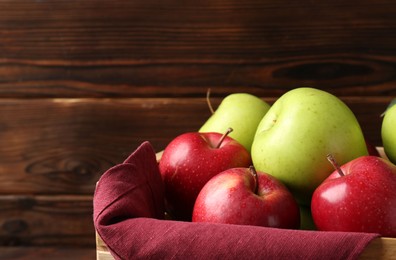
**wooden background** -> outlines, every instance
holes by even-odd
[[[204,0],[200,1],[160,0],[131,1],[71,0],[34,1],[30,0],[0,0],[0,246],[42,246],[61,245],[93,247],[95,243],[92,221],[92,199],[95,183],[106,169],[122,161],[143,141],[149,140],[159,152],[173,137],[184,132],[197,130],[210,114],[204,98],[207,89],[211,87],[214,107],[227,95],[236,92],[249,92],[271,102],[288,90],[302,86],[309,86],[323,89],[337,95],[349,105],[359,119],[367,139],[375,145],[380,145],[381,114],[391,99],[396,96],[396,2],[390,0],[336,1],[246,0]]]

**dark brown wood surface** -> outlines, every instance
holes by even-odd
[[[168,142],[177,135],[187,131],[195,131],[211,115],[204,98],[173,99],[169,98],[141,99],[128,98],[116,99],[109,99],[31,99],[27,100],[11,99],[0,101],[0,115],[5,118],[7,114],[13,114],[12,118],[3,121],[2,130],[3,144],[0,148],[0,160],[4,174],[0,174],[0,194],[25,194],[92,194],[96,182],[104,171],[117,163],[121,163],[132,151],[144,141],[150,141],[157,151],[164,149]],[[376,145],[380,144],[381,115],[390,101],[390,97],[350,97],[343,99],[355,113],[368,139]],[[222,99],[216,98],[211,100],[215,107]],[[273,102],[272,98],[268,100],[269,104]]]
[[[381,114],[396,93],[396,2],[391,0],[301,1],[216,0],[212,1],[149,0],[141,1],[60,0],[48,1],[18,0],[0,0],[0,245],[25,245],[36,246],[55,245],[94,246],[95,240],[92,223],[92,197],[96,181],[106,169],[122,161],[143,141],[150,140],[157,151],[162,150],[171,139],[182,132],[197,130],[210,114],[205,99],[206,90],[211,87],[214,106],[218,105],[223,97],[233,92],[246,92],[254,94],[271,103],[288,90],[302,86],[311,86],[331,92],[345,101],[356,115],[368,140],[376,145],[382,145],[380,136]]]
[[[202,1],[158,0],[138,1],[66,0],[44,1],[20,0],[1,0],[0,5],[0,97],[116,97],[189,96],[199,96],[209,87],[215,88],[218,95],[230,92],[245,91],[262,96],[274,96],[301,85],[308,85],[328,90],[341,95],[387,95],[396,93],[395,85],[396,5],[392,0],[304,1],[266,1],[252,0],[244,1],[230,0]]]
[[[48,245],[55,246],[91,246],[94,229],[92,222],[92,196],[70,195],[2,195],[0,198],[0,234],[0,241],[1,245],[14,246],[22,245],[39,246],[44,246]]]
[[[77,247],[47,246],[45,247],[0,247],[0,260],[30,260],[34,259],[57,260],[94,260],[96,256],[96,251],[94,247]]]

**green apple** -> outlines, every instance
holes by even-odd
[[[353,112],[337,97],[327,92],[312,88],[296,88],[285,93],[275,102],[259,124],[252,146],[251,152],[253,163],[257,170],[269,173],[283,182],[292,192],[300,204],[309,205],[313,191],[328,175],[334,171],[333,167],[327,159],[327,154],[332,154],[336,161],[341,165],[358,157],[368,154],[365,142],[361,128]]]
[[[227,96],[223,99],[219,106],[209,119],[207,120],[199,130],[199,132],[214,132],[225,133],[230,126],[234,130],[228,135],[240,143],[249,151],[250,151],[254,136],[258,125],[271,106],[263,100],[253,95],[245,93],[235,93]]]
[[[396,130],[395,132],[396,124],[396,99],[394,99],[386,111],[384,115],[382,123],[381,132],[382,141],[385,153],[389,160],[395,164],[396,164]]]

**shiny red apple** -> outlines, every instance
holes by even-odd
[[[217,174],[227,169],[237,167],[247,167],[252,164],[250,154],[244,146],[227,135],[230,131],[223,135],[219,133],[203,133],[193,132],[182,134],[171,141],[165,149],[159,164],[160,173],[164,182],[166,198],[170,215],[176,219],[185,220],[191,220],[192,210],[197,196],[200,191],[207,181]]]
[[[192,222],[205,222],[248,225],[295,229],[300,227],[300,214],[298,205],[293,196],[285,186],[271,175],[261,172],[257,172],[252,168],[235,168],[229,169],[217,175],[207,182],[199,194],[194,206]]]
[[[328,231],[338,231],[361,232],[378,233],[383,236],[396,237],[396,166],[387,160],[376,156],[362,156],[347,163],[339,168],[333,160],[336,169],[322,184],[318,186],[313,195],[311,205],[312,216],[316,225],[319,230]]]

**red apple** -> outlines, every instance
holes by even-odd
[[[202,133],[194,132],[182,134],[171,141],[165,149],[159,164],[159,168],[165,185],[165,193],[170,213],[174,218],[184,220],[191,220],[192,210],[197,196],[200,191],[207,181],[217,174],[227,169],[237,167],[247,167],[252,164],[250,154],[240,143],[227,136],[231,130],[224,135],[217,133]]]
[[[318,186],[313,195],[311,205],[312,214],[315,224],[319,230],[328,231],[338,231],[361,232],[379,233],[383,236],[396,237],[396,166],[390,162],[382,158],[374,156],[362,156],[347,163],[339,168],[333,160],[336,169],[322,184]]]
[[[285,186],[271,175],[261,172],[256,173],[253,167],[249,168],[235,168],[229,169],[213,177],[203,188],[197,198],[194,206],[192,222],[206,222],[247,225],[251,225],[282,228],[299,228],[300,224],[300,214],[298,205],[293,196]]]

